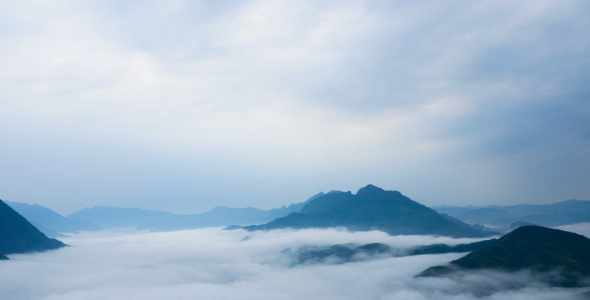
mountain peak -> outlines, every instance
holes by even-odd
[[[368,185],[358,190],[357,195],[362,193],[375,192],[384,192],[385,190],[374,185],[370,184],[368,184]]]
[[[4,254],[21,253],[40,251],[55,249],[66,246],[62,242],[49,238],[7,204],[0,200],[0,253]]]
[[[441,266],[430,268],[421,273],[421,276],[434,276],[447,274],[455,271],[457,267],[463,270],[486,269],[493,269],[513,272],[525,269],[529,269],[534,272],[548,275],[556,269],[559,278],[554,278],[551,284],[566,286],[576,286],[581,283],[579,275],[590,276],[590,240],[584,236],[565,231],[537,226],[522,226],[505,235],[492,244],[451,262],[451,267]]]
[[[244,227],[248,230],[266,230],[284,228],[320,228],[339,227],[343,226],[354,231],[380,230],[394,235],[401,234],[425,234],[444,235],[456,237],[481,237],[495,234],[470,227],[470,226],[459,221],[451,222],[429,208],[416,202],[396,191],[386,191],[372,184],[358,190],[356,195],[346,192],[327,194],[312,200],[305,204],[299,213],[294,213],[265,224]]]

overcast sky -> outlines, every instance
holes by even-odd
[[[193,213],[206,211],[217,205],[268,208],[303,201],[317,192],[333,190],[356,191],[369,183],[400,192],[426,205],[549,203],[573,198],[590,200],[590,2],[586,1],[490,1],[54,1],[0,1],[0,199],[41,204],[67,214],[86,206],[107,205]]]

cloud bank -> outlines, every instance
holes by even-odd
[[[359,243],[380,242],[401,248],[438,242],[456,243],[470,241],[465,239],[456,240],[423,236],[403,236],[391,237],[379,232],[352,233],[338,230],[303,230],[297,231],[279,230],[267,232],[222,231],[218,229],[200,229],[196,230],[161,233],[152,233],[115,231],[83,233],[64,240],[72,247],[46,253],[27,255],[12,255],[10,261],[1,262],[0,285],[0,297],[4,299],[193,299],[198,298],[219,299],[477,299],[560,299],[580,291],[551,288],[531,282],[525,273],[512,275],[489,272],[476,273],[458,278],[413,278],[416,274],[428,267],[446,263],[461,256],[461,254],[427,255],[371,260],[340,265],[317,265],[290,267],[280,250],[308,245],[328,245],[336,243]]]

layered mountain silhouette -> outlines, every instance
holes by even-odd
[[[437,212],[447,214],[464,222],[472,224],[475,223],[507,228],[512,224],[518,222],[522,222],[545,226],[558,226],[584,222],[590,222],[590,201],[584,200],[572,200],[574,199],[551,204],[539,205],[533,205],[525,204],[509,206],[500,206],[496,205],[488,206],[467,206],[463,207],[451,206],[443,206],[433,207]]]
[[[69,219],[46,207],[36,204],[28,204],[15,202],[5,201],[8,205],[34,225],[39,230],[49,237],[58,237],[65,236],[60,233],[74,233],[80,231],[84,231],[99,230],[100,228],[94,224],[86,221],[76,220]]]
[[[323,192],[313,196],[305,202],[293,204],[274,209],[266,210],[251,207],[241,208],[234,208],[223,206],[214,207],[211,211],[199,214],[176,214],[167,212],[134,208],[126,208],[103,206],[82,209],[65,217],[46,207],[39,205],[5,201],[9,206],[22,215],[47,236],[54,237],[65,236],[61,233],[73,233],[81,231],[88,231],[112,228],[133,227],[141,230],[168,231],[209,227],[220,227],[235,224],[262,224],[301,210],[304,205],[311,200],[324,195]]]
[[[278,208],[266,210],[251,207],[241,208],[234,208],[222,206],[216,207],[210,211],[200,214],[187,215],[158,211],[133,208],[123,208],[103,206],[88,208],[78,211],[68,216],[68,220],[81,221],[97,225],[100,228],[135,227],[141,230],[168,231],[190,229],[209,227],[218,227],[227,226],[233,224],[262,224],[287,215],[291,213],[300,211],[306,203],[316,198],[324,195],[324,193],[319,193],[304,202]]]
[[[0,254],[6,254],[23,253],[56,249],[66,245],[61,242],[53,238],[49,238],[4,202],[0,199]]]
[[[411,200],[397,192],[386,192],[387,196],[377,195],[384,190],[369,185],[354,195],[349,192],[333,191],[325,194],[320,193],[303,202],[268,210],[264,210],[252,207],[236,208],[220,206],[201,214],[180,214],[135,208],[125,208],[102,206],[83,209],[65,217],[46,207],[13,202],[6,202],[46,235],[52,237],[60,237],[64,233],[122,227],[134,227],[141,230],[166,231],[235,225],[265,224],[259,227],[247,226],[249,230],[284,228],[336,227],[341,226],[354,230],[380,229],[392,234],[433,234],[474,237],[494,235],[489,230],[479,224],[487,224],[505,228],[527,224],[538,224],[552,226],[590,221],[590,201],[573,200],[547,205],[525,205],[477,207],[473,206],[463,207],[442,206],[434,208],[441,214],[436,216],[432,210]],[[377,196],[367,201],[372,187]],[[440,228],[434,231],[428,229],[437,228],[440,224]],[[447,222],[441,221],[439,217],[445,218]],[[383,200],[388,197],[395,201]],[[397,210],[398,214],[390,215]]]
[[[576,286],[589,284],[584,278],[590,276],[590,239],[574,233],[537,226],[522,226],[507,234],[490,245],[475,251],[457,260],[453,261],[447,266],[440,266],[429,268],[418,276],[436,276],[449,274],[459,271],[489,269],[513,272],[528,269],[538,274],[550,273],[554,275],[545,277],[552,285],[567,286]]]
[[[345,227],[350,230],[355,231],[380,230],[392,235],[441,235],[455,237],[482,237],[491,236],[497,233],[479,229],[456,220],[451,220],[442,216],[435,211],[407,197],[396,191],[387,191],[372,185],[368,185],[354,194],[350,192],[337,192],[323,195],[308,202],[299,213],[294,213],[262,225],[247,226],[242,228],[249,230],[266,230],[286,228],[300,229],[305,228],[316,228]]]

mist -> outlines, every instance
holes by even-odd
[[[390,236],[378,231],[352,233],[345,230],[330,229],[320,230],[276,230],[267,232],[225,231],[216,228],[160,233],[122,230],[79,233],[63,239],[70,247],[44,253],[12,255],[9,261],[0,261],[0,299],[258,299],[562,299],[584,290],[552,288],[536,282],[525,272],[510,274],[494,272],[481,272],[442,278],[415,278],[414,276],[428,267],[445,264],[465,254],[424,255],[403,257],[380,257],[341,265],[323,264],[292,266],[282,250],[302,247],[352,243],[361,244],[379,242],[401,250],[416,246],[437,243],[457,244],[475,241],[479,239],[457,239],[427,236]],[[579,227],[590,228],[589,223]]]
[[[576,224],[566,225],[554,227],[557,229],[573,232],[588,237],[590,237],[590,223],[580,223]]]

